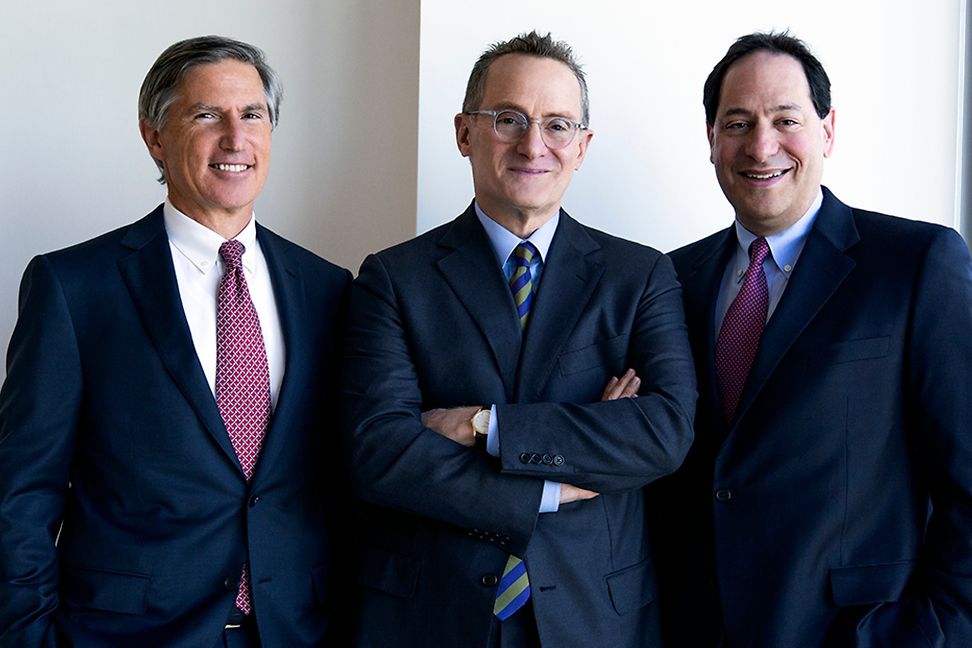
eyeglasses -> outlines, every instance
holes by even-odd
[[[506,109],[508,110],[487,110],[465,111],[466,115],[484,115],[493,117],[493,129],[498,139],[503,142],[512,143],[519,141],[527,132],[532,122],[540,125],[541,139],[548,148],[555,149],[566,147],[574,140],[576,133],[580,130],[587,130],[587,126],[560,116],[553,116],[540,119],[531,118],[519,111]]]

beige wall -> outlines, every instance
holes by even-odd
[[[168,0],[154,4],[112,0],[85,2],[36,0],[5,5],[0,26],[0,123],[3,135],[0,147],[0,349],[4,354],[15,321],[17,292],[21,273],[33,255],[75,243],[137,219],[164,199],[164,189],[155,182],[156,172],[137,131],[137,92],[146,71],[164,47],[183,38],[216,32],[261,46],[283,79],[285,89],[280,124],[274,135],[272,166],[269,181],[256,206],[258,221],[355,272],[367,253],[413,236],[415,231],[419,31],[419,0],[385,2],[280,0],[276,2]]]

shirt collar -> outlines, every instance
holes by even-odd
[[[773,262],[779,270],[788,276],[792,273],[821,206],[823,198],[822,191],[818,190],[818,194],[805,214],[794,224],[780,232],[765,237],[771,252]],[[739,245],[744,253],[747,265],[750,245],[757,237],[736,220],[735,225],[735,231]]]
[[[166,199],[163,209],[164,224],[169,241],[185,258],[204,275],[216,266],[219,259],[219,248],[227,239],[179,211]],[[256,264],[256,240],[255,217],[251,216],[247,226],[234,238],[246,247],[241,261],[247,271],[253,272]]]
[[[479,206],[474,200],[474,209],[479,220],[485,230],[500,266],[504,265],[516,246],[523,240],[492,219]],[[527,238],[537,249],[540,255],[540,260],[545,261],[551,244],[558,225],[560,212],[558,210],[554,217],[547,221]]]

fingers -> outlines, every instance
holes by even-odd
[[[591,499],[598,496],[599,493],[578,487],[570,484],[562,483],[560,493],[560,504],[565,504],[578,501]]]
[[[631,398],[636,397],[641,384],[641,380],[636,374],[633,369],[629,368],[620,378],[612,377],[608,382],[602,394],[602,400],[615,400],[621,398]]]

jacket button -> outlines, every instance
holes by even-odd
[[[226,578],[223,582],[224,588],[228,591],[232,591],[238,589],[238,582],[231,578]]]
[[[732,497],[732,491],[726,488],[721,488],[715,491],[715,499],[720,502],[726,502],[730,501]]]
[[[525,463],[525,464],[530,462],[530,454],[524,452],[519,455],[519,460],[520,458],[521,463]]]
[[[256,506],[258,502],[262,501],[262,497],[258,496],[252,496],[249,501],[249,505],[251,508]]]
[[[565,458],[561,455],[558,454],[553,457],[553,464],[556,466],[562,466],[565,462]]]
[[[497,575],[492,574],[486,574],[481,577],[481,581],[482,585],[489,587],[497,586],[498,580]]]
[[[544,465],[549,465],[553,463],[553,459],[552,455],[548,454],[544,454],[542,457],[542,461]]]
[[[540,464],[542,460],[542,459],[541,455],[537,453],[533,453],[530,458],[530,463],[535,464]]]

